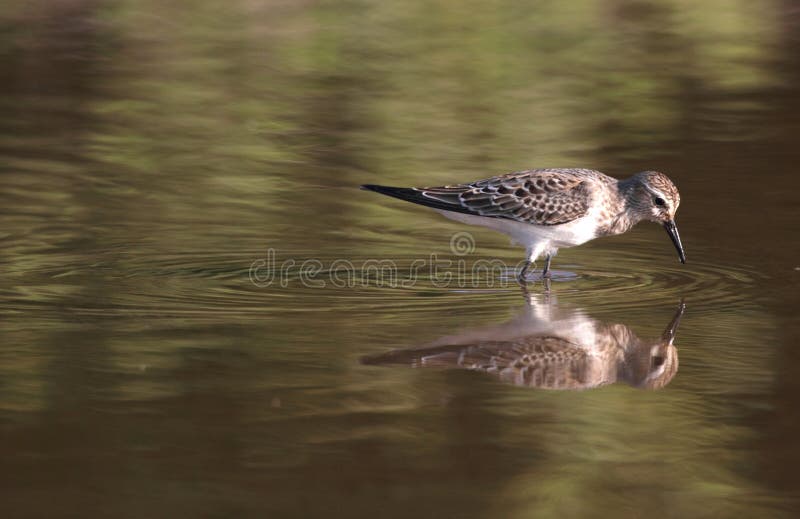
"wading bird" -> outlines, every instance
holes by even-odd
[[[559,248],[572,247],[602,236],[622,234],[644,219],[662,224],[676,248],[681,262],[685,264],[686,258],[675,222],[675,214],[680,203],[679,191],[665,174],[654,171],[645,171],[623,180],[612,178],[598,171],[586,169],[535,169],[497,176],[470,183],[438,187],[406,188],[364,184],[361,188],[436,209],[446,217],[468,224],[487,227],[504,233],[526,248],[526,262],[518,277],[521,284],[527,282],[529,267],[539,256],[544,255],[545,261],[542,278],[550,277],[550,261]]]

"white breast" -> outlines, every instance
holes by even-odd
[[[470,225],[482,226],[496,230],[510,236],[514,242],[524,246],[529,250],[536,252],[535,256],[544,251],[550,250],[554,251],[559,248],[576,246],[591,240],[597,236],[597,220],[593,210],[583,217],[564,224],[549,226],[544,226],[525,223],[509,219],[477,216],[443,210],[438,211],[446,217]]]

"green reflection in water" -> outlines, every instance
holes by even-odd
[[[9,480],[1,490],[6,508],[50,517],[70,503],[88,515],[330,515],[545,516],[556,515],[780,515],[796,504],[796,391],[797,285],[796,202],[798,48],[790,10],[775,2],[684,2],[651,2],[264,2],[19,2],[0,5],[0,175],[0,334],[0,430]],[[527,167],[591,166],[619,176],[654,166],[673,176],[685,197],[679,217],[691,264],[681,268],[657,227],[562,252],[559,266],[576,277],[553,288],[559,299],[601,321],[623,323],[641,336],[657,335],[682,296],[689,306],[680,336],[681,368],[668,387],[652,394],[617,386],[571,394],[525,391],[467,373],[376,370],[359,364],[359,357],[419,343],[472,326],[506,321],[521,303],[515,289],[445,290],[423,274],[415,286],[399,290],[369,282],[350,289],[252,285],[247,269],[273,246],[281,259],[395,260],[402,273],[433,252],[453,260],[448,238],[460,227],[427,212],[375,199],[354,189],[366,181],[403,185],[444,184]],[[520,253],[490,232],[473,230],[478,247],[469,260],[499,258],[512,265]],[[753,190],[752,178],[771,179],[767,189]]]

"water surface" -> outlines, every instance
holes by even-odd
[[[800,161],[800,9],[792,2],[689,5],[684,2],[369,2],[114,2],[41,0],[0,6],[0,439],[2,501],[9,516],[166,517],[224,516],[537,517],[794,517],[799,505],[800,357],[797,165]],[[675,342],[679,368],[661,389],[646,392],[621,382],[573,392],[521,387],[469,370],[370,365],[362,359],[480,330],[492,334],[528,310],[528,301],[506,275],[472,276],[475,262],[498,260],[513,267],[523,255],[500,234],[460,226],[424,209],[357,190],[358,184],[421,185],[453,183],[529,167],[592,167],[619,177],[650,168],[668,172],[682,192],[678,221],[689,261],[681,266],[664,231],[653,225],[558,253],[550,297],[533,285],[536,308],[562,312],[643,338],[658,338],[682,301],[687,305]],[[416,266],[433,257],[450,262],[451,284]],[[470,232],[467,249],[450,247],[455,233]],[[306,260],[320,272],[311,278],[300,271]]]

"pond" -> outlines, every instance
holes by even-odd
[[[799,179],[800,145],[800,11],[790,3],[579,2],[341,1],[194,2],[40,0],[0,5],[0,435],[1,497],[8,516],[167,517],[607,517],[795,517],[800,502],[800,319]],[[524,254],[499,233],[446,220],[433,211],[358,189],[359,185],[427,186],[457,183],[535,167],[587,167],[621,178],[650,168],[666,172],[682,192],[677,219],[688,260],[683,266],[663,229],[645,222],[629,232],[558,252],[549,291],[540,281],[521,291],[512,273]]]

